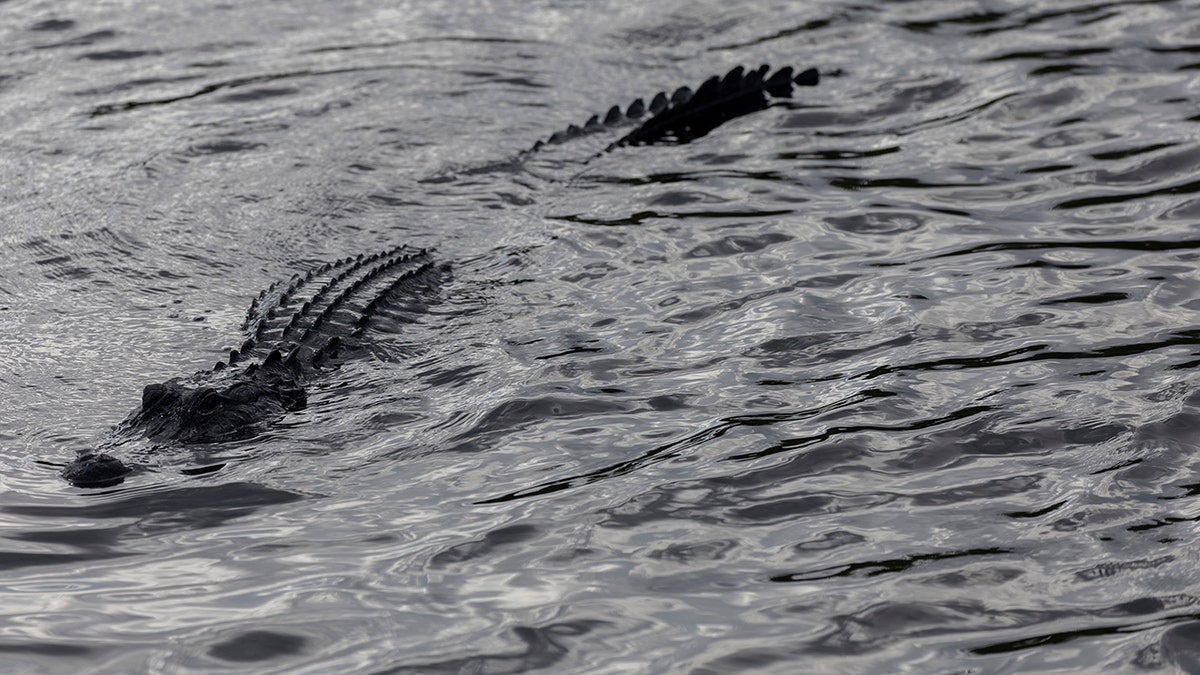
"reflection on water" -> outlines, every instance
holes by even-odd
[[[0,359],[3,600],[0,651],[17,672],[298,672],[796,672],[1196,670],[1200,661],[1191,555],[1200,470],[1194,441],[1200,428],[1192,372],[1200,362],[1195,81],[1200,21],[1180,2],[990,7],[931,1],[879,7],[826,2],[773,10],[750,4],[415,7],[162,5],[132,14],[122,7],[6,5],[0,79]],[[314,386],[308,405],[250,443],[144,452],[147,470],[112,490],[75,490],[55,471],[135,406],[144,385],[209,367],[237,344],[242,312],[261,287],[322,262],[403,243],[434,247],[452,275],[421,319],[381,330],[370,351]],[[762,62],[819,66],[824,80],[795,101],[729,124],[691,145],[604,150],[604,134],[514,162],[536,140],[612,105]]]

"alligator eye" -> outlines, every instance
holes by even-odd
[[[218,411],[221,407],[221,398],[214,390],[205,390],[199,397],[192,409],[196,414],[205,416],[210,415]]]
[[[142,402],[143,409],[148,409],[157,404],[165,396],[166,388],[161,384],[150,384],[143,389]]]

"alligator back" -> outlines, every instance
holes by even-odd
[[[391,297],[418,297],[417,288],[433,283],[436,267],[428,250],[399,246],[379,253],[345,258],[325,264],[303,275],[294,275],[288,282],[279,282],[262,291],[252,303],[242,326],[244,341],[240,348],[231,351],[227,366],[246,364],[249,370],[257,365],[278,362],[294,370],[301,376],[311,375],[336,356],[340,347],[361,337],[369,322],[378,315],[381,304]],[[214,370],[221,370],[227,364],[219,362]]]

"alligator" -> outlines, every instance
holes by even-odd
[[[449,266],[435,261],[431,250],[399,246],[381,252],[339,259],[270,286],[252,302],[242,327],[244,343],[212,368],[144,387],[141,403],[97,448],[83,450],[61,472],[62,477],[77,487],[91,488],[116,486],[135,470],[106,451],[140,437],[157,444],[199,444],[253,438],[289,413],[306,407],[308,384],[363,350],[365,332],[389,302],[430,293],[448,272]],[[771,73],[768,65],[748,71],[738,66],[722,77],[712,76],[693,91],[685,86],[670,94],[661,91],[647,104],[640,98],[624,109],[614,106],[603,117],[596,115],[582,125],[573,125],[539,142],[518,156],[520,160],[550,146],[629,125],[636,127],[606,147],[604,153],[625,146],[687,143],[704,136],[727,121],[768,108],[774,99],[791,98],[794,85],[815,86],[820,78],[814,68],[796,74],[790,66]]]

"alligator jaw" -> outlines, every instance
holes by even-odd
[[[132,471],[119,460],[107,454],[94,452],[86,452],[80,454],[76,459],[65,467],[61,473],[62,477],[77,487],[84,488],[98,488],[114,486],[121,483],[126,476]]]

